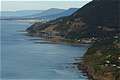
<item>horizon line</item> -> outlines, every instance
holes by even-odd
[[[0,10],[0,12],[11,12],[24,11],[39,11],[39,10],[43,11],[51,9],[60,9],[67,10],[73,8],[80,9],[76,7],[66,8],[56,8],[52,7],[54,8],[43,9],[39,9],[33,10],[29,9],[21,10],[13,10],[15,11],[11,10],[12,11],[8,10],[10,11],[5,10],[7,11],[2,10],[4,11]]]

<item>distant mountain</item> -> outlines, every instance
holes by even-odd
[[[13,18],[17,17],[21,17],[35,14],[40,13],[44,10],[22,10],[20,11],[1,11],[0,13],[1,13],[0,17],[3,18],[12,18],[15,17]]]
[[[71,8],[67,10],[63,9],[52,8],[50,9],[42,11],[44,10],[31,10],[17,11],[7,11],[1,12],[1,19],[37,19],[52,20],[60,17],[67,16],[72,15],[72,14],[79,9],[75,8]]]
[[[62,11],[63,12],[55,14],[51,13],[53,14],[49,14],[42,16],[44,15],[40,15],[34,18],[45,19],[52,20],[57,18],[65,16],[69,16],[73,14],[74,12],[78,10],[78,8],[70,8],[70,9]]]
[[[43,17],[41,16],[46,16],[51,15],[58,14],[65,11],[64,9],[51,8],[49,9],[37,14],[27,16],[25,17],[32,18],[37,18],[41,19]]]
[[[51,19],[52,16],[58,14],[59,14],[65,11],[64,9],[51,8],[47,10],[31,10],[17,11],[5,11],[1,12],[1,18],[4,19],[34,19],[32,18],[36,19]],[[48,18],[46,18],[46,17],[47,17]]]

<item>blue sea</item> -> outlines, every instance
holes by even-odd
[[[45,41],[43,40],[39,37],[32,37],[24,35],[27,33],[23,32],[21,32],[33,24],[27,23],[23,23],[16,21],[5,20],[1,20],[1,36],[0,34],[1,40],[1,68],[0,73],[1,71],[1,76],[0,76],[2,80],[87,80],[87,78],[84,74],[79,71],[75,65],[71,64],[72,63],[79,62],[75,60],[76,58],[81,57],[84,55],[87,49],[87,47],[85,46],[75,46],[63,44],[54,44],[46,43],[49,41]]]

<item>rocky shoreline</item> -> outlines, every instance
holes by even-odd
[[[119,37],[114,36],[113,38],[103,38],[105,39],[99,38],[87,38],[87,39],[85,38],[77,40],[76,39],[74,40],[66,39],[59,36],[47,36],[49,35],[41,36],[40,32],[39,34],[35,33],[28,32],[29,37],[30,36],[33,36],[42,37],[42,39],[46,41],[51,41],[46,43],[55,44],[64,44],[76,46],[87,45],[87,47],[89,47],[88,51],[87,51],[83,57],[83,58],[82,62],[76,63],[72,63],[76,65],[77,65],[78,69],[83,71],[83,73],[87,75],[90,80],[119,80],[120,78],[120,72],[117,72],[116,73],[116,68],[113,67],[113,65],[118,65],[116,66],[120,67],[120,61],[119,59],[118,61],[116,56],[118,56],[119,58],[120,54],[120,49],[119,51],[120,47],[118,45],[120,41],[119,42]],[[107,59],[111,59],[106,57],[110,55],[114,55],[112,57],[115,64],[106,64],[107,60]],[[87,43],[88,42],[84,43],[86,42],[83,43],[82,41],[86,41],[87,40],[91,40],[91,42]],[[44,33],[41,34],[44,35]],[[112,54],[115,53],[117,54]],[[119,71],[119,69],[117,70],[118,71]],[[116,74],[118,75],[113,75]],[[37,43],[39,43],[38,41]],[[108,66],[109,65],[111,66]]]
[[[94,45],[88,49],[89,50],[85,53],[82,63],[79,63],[78,66],[79,69],[83,70],[83,72],[85,72],[90,80],[120,80],[120,46],[117,45],[120,44],[120,39],[107,39],[109,40],[104,40],[100,42],[95,43],[95,45]]]
[[[114,69],[113,65],[116,65],[120,67],[120,60],[116,59],[120,56],[120,46],[116,46],[119,44],[120,44],[119,37],[118,38],[114,37],[116,38],[103,39],[105,40],[101,39],[97,39],[97,40],[93,42],[88,44],[89,43],[81,43],[75,40],[67,40],[62,38],[58,38],[56,39],[52,38],[52,35],[50,38],[42,37],[42,40],[49,41],[51,41],[46,43],[49,44],[47,43],[54,44],[64,44],[76,46],[85,46],[89,47],[89,48],[83,57],[82,62],[77,63],[73,63],[73,65],[77,65],[77,66],[80,71],[81,69],[83,73],[87,76],[89,80],[119,80],[120,78],[120,69],[117,69],[118,72],[116,72],[115,67]],[[112,59],[113,58],[115,64],[111,63],[112,64],[108,64],[106,63],[107,59],[110,60],[110,58],[107,58],[110,54]],[[35,35],[36,34],[32,35],[32,32],[30,36],[37,36]],[[114,54],[112,53],[116,53],[116,55]],[[108,51],[105,50],[109,49],[108,50]],[[116,75],[113,74],[118,74]],[[40,38],[40,35],[39,36]]]

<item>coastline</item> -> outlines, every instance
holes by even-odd
[[[89,56],[89,52],[90,53],[88,49],[87,51],[83,56],[83,60],[82,58],[81,62],[75,63],[73,63],[73,65],[77,65],[77,67],[80,71],[81,69],[84,75],[85,73],[85,76],[87,76],[89,80],[119,80],[120,79],[119,75],[119,71],[116,79],[116,74],[114,77],[113,72],[115,72],[111,70],[107,70],[107,68],[110,69],[112,69],[112,67],[103,67],[106,68],[102,70],[104,70],[104,74],[102,71],[102,73],[96,72],[95,68],[90,64],[95,63],[88,59],[94,57],[93,55]],[[91,49],[94,49],[95,46],[91,46],[95,43],[94,42],[87,44],[89,43],[83,43],[77,42],[74,40],[70,41],[72,40],[68,40],[61,38],[55,39],[57,38],[53,39],[55,38],[48,38],[42,37],[42,40],[49,41],[51,41],[46,43],[49,44],[62,44],[76,46],[86,46]],[[99,50],[102,50],[100,49],[96,50],[94,50],[94,53],[98,51],[99,53]],[[35,36],[37,35],[35,34],[31,35],[30,33],[31,36]],[[39,35],[36,36],[40,37]],[[38,43],[40,42],[35,42]],[[110,42],[109,44],[111,44]],[[106,46],[105,44],[104,46]],[[97,70],[99,70],[98,68]],[[107,72],[108,71],[110,72]]]
[[[48,39],[43,37],[40,40],[44,40],[46,44],[65,44],[65,45],[70,45],[70,46],[77,46],[77,47],[84,46],[84,47],[87,47],[87,49],[90,48],[90,46],[92,46],[92,43],[91,44],[90,43],[88,44],[88,43],[78,43],[78,42],[76,43],[76,42],[67,42],[66,40],[57,40],[57,41],[55,41],[51,39]],[[82,76],[85,76],[88,77],[88,79],[91,79],[92,78],[93,80],[92,75],[90,75],[90,73],[88,71],[90,71],[86,69],[87,66],[86,65],[83,65],[83,61],[85,58],[84,58],[84,55],[86,54],[87,50],[86,51],[83,56],[82,59],[79,57],[79,58],[75,58],[75,60],[77,60],[78,61],[79,60],[80,61],[81,60],[81,62],[76,62],[76,63],[70,63],[77,66],[78,70],[81,70],[83,74],[86,74]],[[31,34],[29,35],[29,33],[27,34],[27,36],[31,36],[34,37],[35,35],[32,35]],[[40,43],[41,44],[41,43],[44,43],[44,42],[36,42],[38,44]],[[40,37],[40,36],[37,36],[37,37]],[[78,59],[78,60],[77,59]]]
[[[27,36],[36,37],[40,37],[41,39],[39,40],[43,40],[47,42],[45,43],[54,44],[62,44],[76,46],[84,46],[89,47],[93,44],[91,43],[83,43],[74,41],[70,41],[63,39],[56,39],[58,40],[55,39],[42,37],[37,35],[37,36],[34,34],[32,34],[26,31],[23,32],[27,32],[24,34]],[[39,43],[41,42],[36,42]]]
[[[107,65],[103,63],[105,63],[103,60],[104,56],[107,56],[105,57],[109,56],[110,55],[105,55],[104,52],[105,52],[103,48],[102,50],[102,47],[105,47],[105,50],[107,50],[107,48],[112,48],[107,46],[109,45],[112,46],[114,45],[110,43],[114,42],[114,38],[113,41],[111,39],[105,40],[98,42],[100,41],[93,43],[89,44],[77,42],[75,41],[71,41],[63,39],[62,40],[60,39],[55,40],[57,39],[48,38],[50,39],[46,38],[43,37],[43,40],[48,41],[50,41],[50,43],[55,44],[62,44],[76,46],[87,46],[88,48],[88,49],[84,55],[83,56],[81,62],[75,63],[73,63],[73,65],[77,65],[77,67],[80,71],[81,69],[84,75],[85,74],[88,78],[90,80],[118,80],[120,79],[119,74],[119,72],[117,73],[112,66],[105,66]],[[116,47],[114,48],[115,50],[114,52],[116,52],[118,57],[119,53],[119,50],[117,53],[116,49],[117,49]],[[118,77],[112,73],[114,72],[118,74]],[[111,53],[111,55],[113,54],[112,50],[113,51],[113,50],[110,49]],[[100,51],[103,53],[98,52]],[[109,52],[108,50],[107,54]],[[101,44],[98,43],[103,43]],[[101,71],[98,70],[100,69]],[[104,58],[106,59],[108,58]],[[102,59],[102,63],[101,61]],[[116,42],[116,39],[115,40]],[[114,58],[114,55],[113,56]]]
[[[117,57],[120,56],[119,53],[120,51],[119,50],[120,48],[116,46],[119,44],[119,40],[118,36],[116,39],[116,37],[110,38],[112,37],[108,38],[103,38],[105,39],[99,38],[80,38],[79,40],[77,39],[68,39],[61,37],[63,36],[46,35],[46,32],[42,33],[41,32],[37,32],[27,31],[29,36],[43,37],[42,38],[43,40],[50,41],[50,43],[59,44],[65,44],[69,45],[80,46],[82,43],[85,47],[85,44],[87,44],[88,45],[87,41],[91,41],[89,43],[88,49],[87,51],[83,56],[83,57],[82,61],[77,63],[73,63],[73,65],[77,65],[78,69],[83,71],[83,73],[85,73],[90,80],[92,79],[93,80],[119,80],[120,78],[119,76],[120,74],[119,72],[116,72],[116,70],[117,69],[112,66],[114,65],[118,65],[119,68],[119,60],[117,60]],[[108,64],[105,63],[109,61],[107,60],[111,60],[111,58],[108,58],[109,55],[112,55],[112,60],[111,63],[112,63],[112,61],[113,61],[118,64]],[[113,74],[117,73],[118,74],[117,76],[115,75]],[[82,41],[86,42],[87,43],[84,43]],[[115,61],[114,59],[115,56]],[[114,54],[115,53],[117,54]],[[119,79],[116,79],[117,78]]]
[[[118,39],[118,43],[117,43],[113,42],[117,40],[115,39],[112,40],[110,39],[106,40],[104,40],[96,43],[91,47],[88,49],[84,56],[84,58],[82,62],[83,63],[79,63],[78,66],[79,69],[86,73],[86,74],[90,80],[120,80],[120,58],[119,60],[120,54],[120,46],[117,46],[117,44],[119,44],[119,40]]]
[[[119,74],[119,72],[116,72],[112,66],[114,64],[109,65],[111,66],[106,66],[107,56],[109,56],[109,54],[108,54],[107,55],[103,53],[108,53],[111,51],[110,55],[113,55],[113,58],[116,56],[112,53],[116,52],[118,57],[119,55],[119,51],[116,51],[117,47],[113,47],[116,46],[117,42],[116,41],[117,39],[119,44],[119,39],[110,38],[106,39],[105,40],[100,38],[100,39],[97,40],[92,42],[92,43],[87,44],[88,49],[86,53],[83,56],[83,60],[82,58],[81,62],[73,63],[73,65],[77,65],[77,67],[80,71],[81,69],[83,73],[87,76],[89,80],[118,80],[120,79]],[[84,43],[77,42],[76,40],[67,40],[63,38],[57,38],[54,36],[46,36],[41,38],[46,41],[50,41],[50,43],[55,44],[64,44],[76,46],[86,45],[86,43],[82,44]],[[28,32],[28,36],[34,36],[41,37],[40,34],[32,33]],[[112,73],[116,73],[118,74],[117,76]],[[113,45],[113,44],[115,40],[116,44]],[[106,52],[107,49],[111,49],[109,50]],[[119,63],[119,59],[118,62]],[[117,65],[119,66],[119,64]]]
[[[32,18],[27,18],[27,16],[23,18],[17,17],[1,19],[0,20],[8,20],[12,22],[13,19],[16,22],[29,25],[29,27],[25,30],[23,30],[19,31],[19,27],[20,29],[22,25],[18,25],[18,29],[14,28],[14,24],[13,27],[14,29],[11,28],[5,33],[9,32],[10,29],[12,34],[14,31],[18,31],[22,33],[22,35],[28,36],[35,37],[25,41],[30,41],[34,44],[36,53],[43,52],[38,50],[45,50],[40,47],[49,47],[48,46],[49,45],[55,45],[60,44],[60,46],[62,45],[62,48],[68,51],[69,54],[65,54],[66,52],[58,59],[55,57],[52,62],[57,61],[62,61],[62,60],[63,57],[64,59],[64,55],[68,57],[71,53],[70,60],[71,58],[72,60],[71,55],[75,61],[76,62],[68,62],[77,68],[77,71],[81,71],[81,73],[89,79],[87,80],[120,80],[120,26],[118,17],[119,15],[120,17],[118,9],[119,11],[118,5],[120,4],[119,1],[109,0],[91,0],[91,1],[87,3],[83,6],[81,7],[70,15],[62,16],[52,20],[51,17],[56,17],[60,14],[55,15],[51,15],[46,14],[48,16],[42,16],[46,18],[40,19],[41,14],[30,15],[31,17]],[[55,47],[51,48],[56,51],[48,51],[49,48],[46,50],[48,53],[57,51],[61,53],[62,53],[62,49],[58,51]],[[79,53],[74,57],[74,52],[70,52],[70,50],[72,51],[76,51],[76,50],[72,48],[76,47],[77,47],[79,51],[75,53]],[[27,50],[26,48],[23,53],[33,49],[33,46],[31,44],[28,43],[28,48],[29,46],[30,45],[32,46]],[[63,47],[64,45],[66,46],[67,44],[67,47],[71,46],[73,47],[70,49],[66,49]],[[47,61],[45,60],[40,60],[41,56],[39,58],[37,55],[38,59],[38,63],[40,63],[40,61]],[[22,41],[18,39],[19,40],[14,40],[13,42],[19,43],[19,41],[23,42]],[[81,53],[81,48],[85,48],[83,54]],[[17,39],[17,34],[15,35],[13,34],[13,38]],[[47,58],[42,57],[44,59],[49,58],[48,54],[44,56]],[[12,36],[7,35],[6,37],[10,38],[11,40]],[[33,57],[31,57],[31,59],[30,64],[32,60],[34,64]],[[28,57],[21,56],[25,58],[22,59],[26,59]],[[36,45],[40,46],[37,49],[36,46]],[[38,69],[40,69],[39,65],[37,65]],[[55,11],[50,11],[51,14]],[[14,46],[13,49],[18,47]],[[6,26],[8,28],[7,26],[11,26],[10,24]],[[24,45],[22,45],[22,51]],[[34,67],[30,69],[36,69]],[[47,18],[51,18],[49,19],[47,21]],[[62,62],[66,62],[66,60],[65,60]],[[28,26],[24,26],[25,28]],[[42,63],[46,64],[45,62]],[[38,73],[41,72],[40,70]],[[45,45],[45,46],[42,45],[46,44]],[[20,50],[19,48],[18,51]],[[32,53],[31,51],[29,52]],[[36,60],[36,55],[35,58]]]

